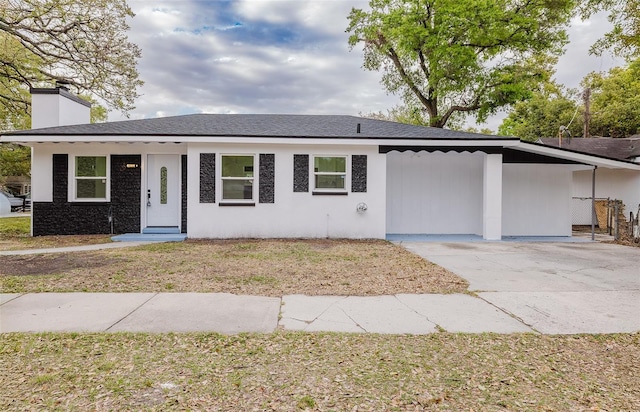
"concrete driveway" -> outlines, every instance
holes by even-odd
[[[640,330],[640,248],[600,243],[535,243],[501,242],[448,243],[426,242],[403,242],[402,246],[419,255],[450,270],[469,281],[471,290],[484,300],[518,319],[536,331],[547,334],[572,333],[601,333],[632,332]]]

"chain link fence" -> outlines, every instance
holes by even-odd
[[[593,208],[592,197],[572,197],[572,225],[584,226],[592,224]],[[602,198],[595,198],[596,202],[601,201],[607,201],[610,199]],[[598,225],[598,222],[595,223]]]
[[[639,224],[640,204],[635,214],[632,210],[627,217],[625,210],[625,206],[621,200],[606,198],[596,198],[594,203],[591,197],[572,197],[572,225],[577,226],[591,226],[594,211],[592,206],[595,202],[595,213],[596,219],[595,224],[600,232],[605,232],[612,236],[617,240],[625,239],[635,242],[640,242],[640,231]]]

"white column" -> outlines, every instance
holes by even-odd
[[[502,232],[502,154],[486,154],[484,161],[483,190],[483,238],[487,240],[501,240]]]

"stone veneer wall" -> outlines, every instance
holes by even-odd
[[[53,159],[53,202],[33,202],[32,208],[33,230],[33,236],[50,235],[95,234],[124,233],[131,232],[136,233],[140,232],[140,210],[141,180],[141,155],[111,155],[111,161],[110,180],[111,202],[68,202],[68,154],[54,154]],[[126,164],[138,164],[137,168],[127,168]]]

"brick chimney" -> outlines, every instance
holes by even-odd
[[[56,88],[31,88],[30,91],[32,98],[32,129],[50,127],[90,123],[90,113],[91,103],[86,101],[71,93],[65,83],[61,82],[56,82]]]

